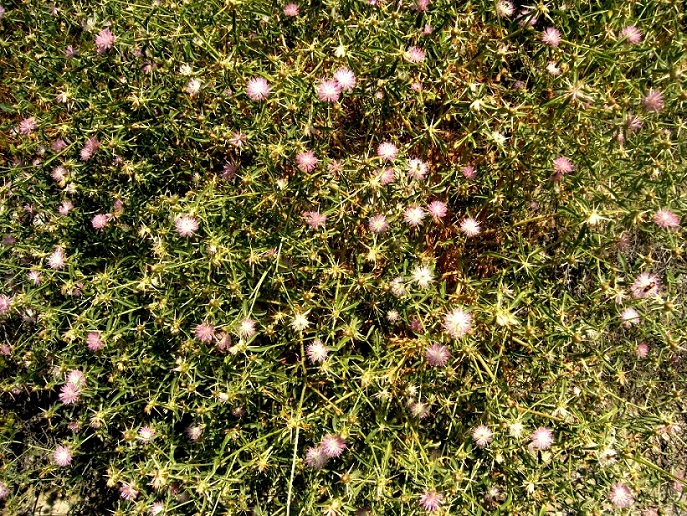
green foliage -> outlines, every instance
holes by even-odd
[[[55,492],[86,513],[147,514],[162,502],[166,514],[420,514],[432,509],[431,494],[439,493],[443,514],[598,514],[609,511],[687,511],[679,480],[687,465],[684,437],[687,320],[684,220],[687,215],[686,110],[687,28],[684,6],[672,1],[539,3],[527,14],[505,2],[409,2],[313,1],[287,17],[283,5],[259,0],[60,3],[11,1],[0,21],[0,271],[0,495],[5,486],[4,511],[20,515],[38,492]],[[329,102],[319,88],[342,67],[355,73],[356,84],[348,90],[341,76]],[[320,468],[308,467],[328,436],[346,445]],[[262,101],[246,90],[251,78],[264,78],[271,88]],[[561,32],[557,47],[541,39],[549,26]],[[552,446],[531,437],[540,427],[552,431]],[[57,446],[67,446],[72,461],[61,467]],[[385,158],[378,147],[387,141],[398,150]],[[432,344],[450,357],[432,356]]]

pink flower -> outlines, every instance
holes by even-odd
[[[649,350],[649,346],[645,343],[640,343],[638,344],[637,344],[635,352],[638,358],[645,358],[648,356]]]
[[[385,185],[389,184],[395,180],[395,171],[391,168],[386,168],[379,174],[378,178],[381,185]]]
[[[316,339],[316,340],[309,344],[306,351],[307,356],[309,360],[313,363],[323,362],[328,356],[328,352],[327,348],[320,339]]]
[[[180,236],[185,237],[192,237],[199,228],[199,224],[197,220],[193,217],[189,216],[178,216],[175,220],[175,227]]]
[[[248,96],[251,100],[257,101],[261,101],[267,98],[270,92],[270,86],[264,78],[260,77],[256,77],[250,79],[247,84],[247,87],[246,91]]]
[[[493,437],[493,432],[488,426],[484,425],[479,425],[473,430],[472,437],[478,447],[484,447],[488,445],[492,441]]]
[[[185,91],[192,97],[198,94],[201,88],[201,82],[200,80],[196,78],[191,78],[193,79],[190,79],[186,86]]]
[[[666,209],[658,209],[653,218],[654,223],[662,228],[673,229],[677,229],[680,225],[681,221],[680,217],[671,211]]]
[[[664,108],[664,99],[662,93],[652,88],[646,95],[642,100],[643,108],[648,112],[657,112]]]
[[[62,446],[57,446],[52,455],[54,463],[58,466],[63,467],[69,466],[72,460],[72,456],[70,451],[68,447]]]
[[[343,452],[346,448],[346,443],[344,439],[340,435],[328,434],[322,439],[320,446],[325,455],[330,458],[338,458]]]
[[[313,171],[316,167],[319,160],[315,155],[313,151],[306,151],[298,154],[296,158],[297,165],[300,170],[307,173]]]
[[[317,94],[320,101],[324,102],[328,102],[332,103],[338,101],[341,93],[341,89],[337,81],[332,79],[329,79],[320,81],[317,87]]]
[[[412,46],[405,52],[404,56],[407,61],[411,63],[417,63],[421,62],[425,60],[425,52],[417,46]]]
[[[27,274],[27,279],[33,283],[35,285],[39,285],[41,282],[41,275],[39,271],[33,271],[28,272]]]
[[[132,484],[125,483],[119,489],[121,498],[128,501],[131,501],[136,499],[139,493]]]
[[[97,48],[97,54],[101,54],[107,50],[111,49],[115,41],[115,37],[108,27],[99,32],[97,35],[95,40],[95,44]]]
[[[430,0],[415,0],[415,4],[411,8],[419,12],[426,12],[430,3]]]
[[[66,175],[68,174],[67,169],[63,166],[57,166],[53,171],[51,174],[51,178],[57,182],[64,180]]]
[[[466,334],[471,329],[472,321],[472,315],[460,308],[457,308],[446,314],[445,319],[444,326],[448,333],[454,338],[458,338]]]
[[[4,314],[8,313],[11,307],[12,302],[13,298],[6,295],[0,295],[0,314]]]
[[[426,163],[419,159],[414,158],[409,160],[407,172],[409,177],[418,180],[423,180],[428,170]]]
[[[187,435],[191,440],[196,441],[200,438],[203,432],[203,427],[201,426],[189,426],[186,430]]]
[[[194,332],[197,339],[204,343],[210,342],[214,339],[215,335],[215,329],[213,325],[205,322],[196,326]]]
[[[99,332],[89,332],[87,335],[87,348],[91,351],[96,352],[100,350],[104,347],[104,343]]]
[[[629,43],[633,44],[637,44],[641,41],[642,35],[638,28],[632,25],[631,25],[622,29],[620,33],[621,37],[624,37]]]
[[[321,446],[315,447],[309,447],[306,453],[305,461],[308,466],[313,469],[321,469],[325,465],[329,458],[324,452]]]
[[[638,116],[634,115],[628,115],[626,120],[627,132],[629,133],[637,131],[641,129],[643,125],[642,120]]]
[[[67,383],[71,384],[78,388],[84,387],[86,383],[86,379],[84,373],[78,370],[70,370],[67,376]]]
[[[416,227],[420,225],[425,216],[424,209],[418,206],[414,205],[406,208],[404,212],[404,221],[412,227]]]
[[[24,135],[29,135],[33,130],[37,128],[37,121],[32,117],[22,119],[19,125],[19,132]]]
[[[327,216],[322,214],[318,211],[309,211],[307,212],[303,212],[302,215],[306,223],[310,228],[315,229],[321,228],[325,227]]]
[[[232,162],[227,162],[224,166],[222,172],[222,177],[227,181],[231,181],[236,177],[236,173],[238,169],[238,165]]]
[[[389,229],[389,224],[387,221],[385,216],[379,214],[374,216],[369,219],[369,227],[370,231],[377,234],[381,234]]]
[[[446,216],[447,212],[447,207],[445,203],[438,200],[436,200],[431,202],[428,206],[428,211],[430,215],[431,215],[433,219],[438,220]]]
[[[647,273],[641,273],[635,280],[631,287],[632,294],[634,298],[639,298],[656,297],[659,293],[660,282],[659,278],[655,275]]]
[[[426,490],[421,496],[419,502],[420,506],[426,511],[431,512],[438,510],[442,504],[444,496],[440,494],[433,490]]]
[[[138,438],[143,442],[148,442],[153,439],[156,433],[152,427],[148,426],[144,426],[139,429],[138,434]]]
[[[393,144],[389,142],[382,142],[377,149],[377,155],[384,161],[388,162],[393,161],[396,157],[398,153],[398,148]]]
[[[542,42],[553,47],[557,47],[560,43],[561,39],[561,35],[560,31],[553,27],[547,27],[542,34]]]
[[[58,213],[63,216],[67,216],[74,206],[73,205],[70,201],[64,201],[60,206],[58,209]]]
[[[474,166],[466,166],[462,168],[462,174],[466,179],[470,179],[471,180],[476,178],[476,170]]]
[[[574,166],[572,162],[569,158],[563,156],[559,156],[553,160],[553,164],[555,175],[560,176],[570,173],[574,171]]]
[[[84,146],[80,152],[80,156],[83,161],[88,161],[93,155],[100,147],[100,143],[97,138],[91,136],[86,142]]]
[[[612,503],[619,508],[626,508],[633,504],[634,498],[630,490],[622,483],[617,483],[613,485],[612,484],[609,495],[609,498]]]
[[[496,12],[498,16],[503,17],[508,17],[512,16],[515,10],[513,5],[510,1],[502,0],[498,0],[496,7]]]
[[[65,49],[65,55],[68,59],[72,59],[76,57],[77,54],[78,56],[78,50],[74,49],[74,47],[70,45]]]
[[[164,503],[160,501],[157,501],[152,504],[149,511],[151,516],[156,516],[164,512]]]
[[[428,364],[433,367],[442,367],[446,365],[450,357],[450,353],[448,349],[444,346],[440,344],[433,344],[426,349],[426,359]]]
[[[51,147],[54,152],[58,153],[65,149],[68,145],[66,141],[62,138],[58,138],[52,143]]]
[[[91,221],[93,228],[97,229],[101,229],[105,227],[107,224],[109,220],[109,214],[96,214]]]
[[[81,393],[78,387],[71,383],[67,383],[61,387],[59,397],[60,401],[64,404],[72,404],[77,402],[79,398]]]
[[[285,6],[283,10],[285,16],[290,17],[295,17],[299,15],[299,9],[298,5],[294,3],[290,3]]]
[[[7,485],[2,482],[0,482],[0,500],[2,500],[8,497],[9,495],[9,490],[7,486]],[[4,7],[3,9],[1,5],[0,8],[2,12],[0,12],[0,17],[1,19],[3,12],[4,14]]]
[[[631,327],[633,325],[639,324],[640,320],[640,316],[638,312],[633,308],[626,308],[620,315],[622,322],[623,326],[627,328]]]
[[[237,334],[242,338],[247,339],[253,336],[256,332],[255,326],[256,322],[248,318],[246,318],[241,321],[239,326],[237,330]]]
[[[356,84],[356,77],[354,73],[350,69],[346,68],[339,68],[334,74],[334,78],[342,91],[349,91],[353,90]]]
[[[554,440],[552,431],[549,429],[544,427],[540,427],[534,431],[531,437],[531,442],[533,447],[538,449],[545,450],[549,448],[553,444]]]
[[[460,231],[468,237],[473,237],[481,233],[480,223],[473,218],[469,217],[461,221],[460,227]]]
[[[63,268],[65,264],[65,255],[63,250],[58,246],[54,251],[48,258],[48,266],[52,269],[57,270]]]

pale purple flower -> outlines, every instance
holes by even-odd
[[[430,0],[415,0],[415,4],[411,7],[418,12],[423,12],[427,11],[428,8],[430,3]]]
[[[72,404],[77,402],[81,394],[80,388],[71,383],[67,383],[61,387],[59,397],[60,401],[64,404]]]
[[[205,322],[196,326],[194,330],[195,335],[198,340],[205,343],[210,342],[214,339],[215,335],[215,329],[213,325],[209,323]]]
[[[552,61],[548,63],[546,67],[546,71],[552,76],[557,76],[561,74],[561,70],[554,61]]]
[[[199,228],[199,224],[197,220],[193,217],[183,215],[185,216],[178,216],[175,220],[175,227],[180,236],[185,237],[192,237]]]
[[[431,512],[438,510],[442,505],[444,496],[441,494],[433,490],[426,490],[421,496],[419,502],[420,506],[426,511]]]
[[[54,251],[48,258],[48,266],[52,269],[56,270],[60,269],[64,267],[66,258],[63,250],[58,246]]]
[[[186,433],[190,440],[196,441],[199,439],[203,432],[203,426],[199,426],[195,425],[197,426],[190,426],[186,429]]]
[[[10,345],[6,344],[2,344],[1,346],[0,344],[0,355],[6,356],[10,356],[12,352],[12,348]]]
[[[165,509],[164,508],[164,503],[160,501],[157,501],[152,504],[149,511],[151,516],[156,516],[163,513]]]
[[[231,181],[236,177],[236,173],[238,169],[238,165],[232,162],[227,162],[224,166],[222,172],[222,176],[224,180]]]
[[[6,10],[4,6],[0,5],[0,18],[1,20],[6,12]],[[0,496],[0,499],[4,498],[7,494],[6,493],[6,487],[4,484],[0,483],[0,491],[3,487],[5,491],[5,496]]]
[[[502,0],[498,0],[496,7],[496,12],[498,16],[503,17],[510,17],[514,14],[515,10],[513,5],[510,1]]]
[[[444,345],[434,343],[426,349],[426,359],[428,364],[433,367],[442,367],[447,364],[450,357],[450,353],[448,349]]]
[[[328,102],[332,103],[338,101],[341,93],[341,89],[337,81],[333,79],[327,79],[319,82],[317,86],[317,94],[320,101],[324,102]]]
[[[63,201],[59,208],[58,209],[58,213],[63,216],[67,216],[72,209],[74,208],[73,204],[69,201]]]
[[[68,447],[62,446],[57,446],[52,455],[53,461],[57,466],[64,467],[69,466],[72,460],[72,456],[70,451]]]
[[[28,117],[20,121],[19,128],[19,132],[24,135],[30,135],[33,130],[37,128],[37,123],[34,117]]]
[[[254,77],[248,81],[246,90],[247,94],[251,100],[257,101],[261,101],[267,98],[270,92],[270,86],[264,78],[260,77]]]
[[[474,166],[466,166],[462,168],[462,175],[467,179],[471,179],[469,180],[475,179],[477,174]]]
[[[256,332],[255,326],[256,322],[248,318],[246,318],[241,321],[239,326],[236,331],[239,336],[245,339],[252,337]]]
[[[34,270],[27,273],[27,279],[33,283],[35,285],[39,285],[41,282],[41,275],[39,271]]]
[[[72,59],[76,57],[77,54],[78,56],[78,50],[73,47],[73,46],[70,45],[66,47],[65,51],[65,55],[68,59]]]
[[[200,80],[196,78],[191,78],[193,79],[190,79],[186,86],[185,90],[191,97],[195,96],[200,92],[201,86],[201,82]]]
[[[407,49],[404,55],[406,60],[411,63],[419,63],[425,60],[425,52],[420,48],[416,46],[412,46]]]
[[[372,216],[369,220],[369,228],[371,232],[379,234],[383,233],[389,229],[389,224],[386,219],[384,215],[379,214]]]
[[[327,358],[328,352],[327,348],[320,339],[316,339],[316,340],[309,344],[306,351],[307,356],[309,360],[313,363],[317,363],[322,362]]]
[[[318,211],[308,211],[301,214],[309,228],[316,229],[325,227],[327,216],[324,214],[322,214]]]
[[[340,436],[340,435],[328,434],[322,439],[320,446],[325,455],[330,458],[338,458],[343,452],[346,448],[346,443],[343,437]]]
[[[638,358],[646,358],[648,355],[650,347],[645,343],[640,343],[638,344],[637,344],[635,352]]]
[[[55,139],[52,143],[51,147],[54,152],[58,153],[65,149],[68,145],[66,141],[61,138]]]
[[[298,154],[296,158],[297,165],[300,170],[307,173],[313,171],[317,167],[318,159],[315,155],[313,151],[306,151]]]
[[[433,219],[438,220],[446,216],[447,212],[447,206],[444,202],[437,200],[431,202],[428,206],[428,211],[430,215],[431,215]]]
[[[629,43],[633,44],[637,44],[641,41],[642,35],[638,28],[632,25],[623,28],[620,33],[621,37],[624,37]]]
[[[609,495],[609,499],[613,504],[619,508],[626,508],[633,504],[634,498],[630,490],[624,484],[619,482],[611,486]]]
[[[305,461],[309,468],[316,469],[321,469],[325,465],[329,458],[324,452],[321,445],[316,447],[309,447],[306,452]]]
[[[635,280],[631,287],[632,296],[635,298],[640,298],[655,297],[659,294],[660,282],[658,276],[647,273],[641,273]]]
[[[395,180],[395,171],[391,168],[385,168],[379,175],[378,177],[380,184],[385,186],[389,184]]]
[[[9,490],[7,486],[7,485],[2,482],[0,482],[0,500],[2,500],[8,497],[9,495]],[[0,5],[0,9],[2,9],[2,13],[1,12],[0,14],[0,18],[1,18],[3,12],[4,14],[4,7],[3,9]]]
[[[633,325],[639,324],[640,320],[640,316],[638,312],[633,308],[626,308],[620,315],[622,322],[623,326],[627,328],[631,327]]]
[[[52,171],[51,176],[51,178],[57,182],[64,180],[68,172],[66,168],[63,166],[58,166]]]
[[[119,489],[121,498],[128,501],[131,501],[136,499],[139,493],[132,484],[124,483]]]
[[[382,142],[377,148],[377,155],[384,161],[388,162],[393,161],[396,157],[398,153],[398,149],[393,143],[387,142]]]
[[[472,317],[470,313],[460,308],[457,308],[446,314],[444,324],[444,326],[448,333],[454,338],[458,338],[468,333],[471,328],[472,322]]]
[[[413,401],[409,404],[409,408],[413,416],[419,419],[423,419],[429,416],[430,412],[427,404],[423,402],[417,402]]]
[[[143,442],[148,442],[153,439],[156,433],[152,427],[148,426],[144,426],[139,429],[138,434],[138,439]]]
[[[91,351],[96,352],[100,350],[104,347],[104,343],[101,336],[100,332],[88,332],[86,341],[87,343],[87,348]]]
[[[641,129],[643,125],[642,120],[638,116],[629,114],[626,119],[627,132],[629,133],[637,131]]]
[[[96,137],[90,137],[86,142],[84,146],[80,152],[80,156],[83,161],[88,161],[93,155],[100,147],[100,143]]]
[[[342,91],[349,91],[353,90],[356,84],[356,77],[353,71],[347,68],[339,68],[334,74],[334,78]]]
[[[538,449],[545,450],[549,448],[553,444],[554,440],[552,431],[545,427],[540,427],[534,431],[531,437],[531,442],[533,447]]]
[[[422,207],[415,205],[407,207],[404,211],[404,220],[412,227],[416,227],[420,225],[426,215]]]
[[[475,427],[472,433],[472,437],[478,447],[484,447],[488,445],[492,441],[493,437],[493,432],[488,426],[484,425],[480,425]]]
[[[101,229],[105,227],[107,224],[109,220],[110,216],[109,214],[96,214],[91,221],[93,228],[97,229]]]
[[[570,173],[574,171],[574,166],[572,162],[569,158],[563,156],[559,156],[553,160],[554,173],[559,176]]]
[[[473,237],[480,234],[481,230],[480,223],[475,219],[471,217],[467,217],[461,222],[460,227],[460,231],[468,237]]]
[[[13,299],[13,298],[6,295],[0,295],[0,314],[5,314],[9,312]]]
[[[109,28],[105,28],[96,35],[95,44],[97,48],[97,54],[101,54],[107,50],[111,49],[115,41],[115,37]]]
[[[285,16],[290,17],[295,17],[299,15],[299,8],[297,4],[293,3],[289,3],[284,7],[283,11]]]
[[[670,229],[675,229],[679,227],[681,222],[681,218],[671,211],[667,209],[658,209],[653,218],[654,223],[660,227]]]
[[[225,332],[220,332],[217,336],[217,346],[218,350],[222,351],[226,351],[230,349],[232,344],[232,340],[230,335]]]
[[[86,379],[84,373],[78,370],[70,370],[67,376],[67,383],[73,385],[78,388],[84,387],[86,383]]]
[[[408,161],[408,167],[407,172],[409,177],[418,180],[424,179],[427,173],[428,168],[425,162],[417,158],[413,158]]]
[[[663,96],[661,92],[652,88],[646,95],[642,100],[643,108],[648,112],[657,112],[664,108],[664,100]]]
[[[561,41],[561,34],[559,30],[553,27],[549,27],[543,31],[542,36],[542,42],[553,47],[558,47]]]

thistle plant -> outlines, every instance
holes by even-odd
[[[679,514],[687,510],[682,492],[687,459],[684,434],[687,363],[685,292],[687,50],[685,6],[669,0],[569,2],[328,0],[321,3],[246,2],[239,0],[67,3],[5,2],[0,8],[0,271],[0,508],[10,515],[30,512],[39,493],[67,500],[74,512],[125,514],[603,514]]]

